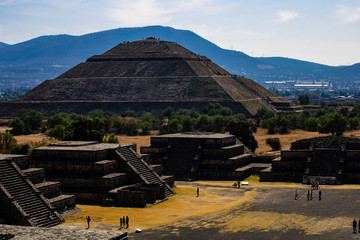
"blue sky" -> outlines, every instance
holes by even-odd
[[[360,0],[225,0],[221,1],[209,0],[101,0],[0,0],[0,41],[10,44],[21,42],[43,35],[69,34],[78,35],[121,27],[137,27],[153,25],[169,26],[180,29],[190,30],[223,48],[241,51],[249,55],[259,57],[281,56],[331,65],[348,65],[360,62]]]

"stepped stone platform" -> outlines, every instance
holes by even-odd
[[[176,180],[191,180],[201,179],[224,180],[242,180],[249,176],[252,172],[253,166],[250,165],[250,171],[241,170],[241,168],[252,163],[252,153],[246,150],[243,144],[232,135],[216,133],[194,132],[184,133],[169,134],[151,137],[151,145],[141,147],[141,153],[149,155],[148,160],[149,164],[162,164],[164,169],[164,174],[174,175]]]
[[[164,179],[161,177],[162,173],[162,166],[156,165],[155,169],[144,161],[142,156],[135,152],[136,145],[107,144],[103,143],[79,141],[63,141],[38,148],[33,150],[30,160],[31,168],[45,168],[49,180],[61,183],[64,193],[77,196],[77,203],[113,206],[120,206],[143,207],[158,202],[175,193],[170,186],[174,182],[173,177],[169,176]],[[52,203],[57,204],[56,199]]]
[[[66,207],[75,207],[75,197],[61,195],[60,188],[60,184],[56,182],[46,182],[44,178],[44,169],[27,169],[29,157],[21,155],[0,155],[0,223],[29,226],[50,227],[57,225],[64,221],[57,210],[62,210]],[[60,196],[63,198],[58,200],[56,206],[51,205],[52,198]]]
[[[37,110],[48,116],[61,112],[85,114],[94,109],[100,109],[120,114],[129,109],[139,112],[146,111],[161,111],[170,106],[176,109],[183,108],[190,108],[201,109],[210,103],[220,103],[224,106],[231,108],[236,113],[240,112],[248,116],[253,116],[261,107],[277,113],[278,108],[285,109],[291,107],[289,101],[273,93],[250,79],[233,75],[214,63],[206,57],[198,55],[173,42],[163,41],[152,38],[120,44],[100,55],[94,55],[56,78],[45,81],[24,95],[18,100],[6,103],[0,103],[0,116],[13,117],[19,116],[23,110]]]
[[[317,181],[321,184],[329,184],[360,183],[360,138],[351,138],[330,136],[328,137],[321,137],[301,140],[291,143],[291,149],[281,150],[281,157],[273,159],[271,167],[260,171],[260,181],[283,181],[308,183],[312,181]]]
[[[0,224],[0,235],[14,235],[13,239],[18,240],[41,239],[50,239],[63,240],[61,239],[72,240],[124,240],[128,239],[126,232],[114,231],[103,231],[81,230],[74,230],[58,228],[54,228],[48,229],[49,228],[30,227],[16,226]]]

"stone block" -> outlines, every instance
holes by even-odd
[[[47,182],[43,182],[36,184],[35,183],[35,188],[39,190],[46,198],[52,198],[60,195],[61,193],[61,183],[59,182],[55,182],[45,181]]]
[[[23,172],[29,179],[33,184],[39,183],[44,181],[45,177],[45,169],[43,168],[31,168],[23,170]]]

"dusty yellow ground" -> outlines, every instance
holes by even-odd
[[[119,216],[129,216],[130,220],[130,227],[129,231],[139,228],[144,229],[155,228],[164,225],[180,222],[193,217],[210,215],[245,203],[255,196],[255,192],[250,191],[245,193],[240,199],[238,196],[219,196],[213,187],[201,188],[200,193],[200,197],[196,198],[196,188],[191,186],[180,186],[174,188],[176,194],[164,202],[145,208],[127,208],[105,207],[82,205],[76,205],[80,209],[80,213],[66,218],[66,222],[60,226],[63,227],[67,225],[74,227],[87,228],[85,218],[89,215],[93,219],[91,223],[91,228],[99,230],[118,230],[119,226]],[[231,190],[236,191],[237,189]]]
[[[308,187],[300,184],[290,183],[260,183],[257,177],[251,177],[245,181],[249,181],[249,186],[242,186],[242,189],[229,188],[233,182],[225,181],[201,181],[191,182],[192,186],[184,185],[180,185],[174,189],[177,193],[164,202],[153,206],[141,209],[137,208],[127,208],[105,207],[82,205],[77,205],[80,211],[79,213],[65,218],[66,222],[58,227],[65,228],[85,229],[87,227],[85,218],[89,215],[92,219],[91,225],[91,229],[96,230],[119,230],[119,216],[129,216],[130,220],[130,228],[124,230],[130,232],[134,232],[137,227],[143,230],[150,229],[160,229],[165,230],[171,227],[171,231],[176,234],[180,227],[186,227],[194,229],[200,228],[204,229],[209,228],[221,228],[220,232],[257,231],[265,232],[268,231],[287,231],[290,229],[302,230],[307,234],[319,234],[341,228],[350,228],[348,223],[353,220],[345,217],[325,218],[306,216],[294,213],[284,214],[271,211],[246,211],[251,205],[256,204],[255,197],[259,197],[262,188],[267,188],[271,191],[278,191],[282,187],[299,189]],[[323,189],[339,188],[346,189],[360,189],[360,185],[346,185],[344,186],[323,186]],[[196,187],[200,185],[200,197],[196,199]]]

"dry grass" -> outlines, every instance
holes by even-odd
[[[255,154],[260,155],[277,155],[281,152],[279,151],[275,151],[277,152],[272,151],[271,147],[267,146],[266,143],[266,139],[269,138],[274,138],[278,137],[280,140],[282,146],[282,150],[290,147],[292,142],[303,139],[318,137],[323,136],[329,136],[326,134],[320,134],[317,132],[310,132],[298,129],[292,131],[288,134],[273,134],[269,135],[267,134],[267,130],[262,128],[258,128],[257,133],[253,134],[258,142],[258,147],[255,152]],[[349,137],[360,137],[360,130],[356,130],[354,131],[349,131],[344,133],[344,136]]]
[[[325,134],[320,134],[317,132],[310,132],[302,130],[297,129],[292,131],[288,134],[274,134],[268,135],[267,130],[262,128],[258,128],[257,133],[253,134],[258,142],[258,148],[256,149],[255,154],[260,155],[279,155],[281,151],[273,151],[270,147],[266,145],[266,139],[278,137],[279,138],[283,149],[289,148],[292,142],[302,139],[324,136],[328,136]],[[129,136],[117,135],[118,139],[121,144],[129,144],[136,143],[138,152],[140,152],[140,146],[146,146],[150,145],[151,136],[157,135],[159,131],[151,131],[151,135],[141,136]],[[20,135],[15,137],[19,144],[32,143],[36,142],[40,142],[48,137],[44,134],[31,134],[29,135]],[[360,137],[360,129],[358,130],[345,132],[344,136],[349,137]],[[0,132],[4,132],[11,129],[10,127],[0,126]]]

